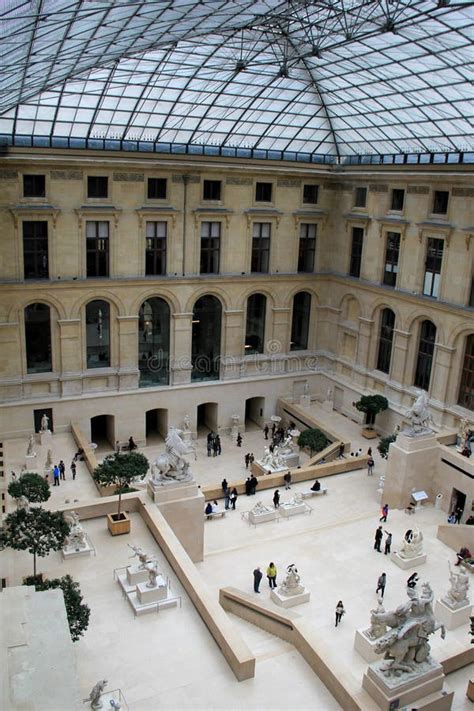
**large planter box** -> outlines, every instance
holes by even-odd
[[[363,428],[361,433],[364,438],[369,439],[373,439],[378,437],[379,436],[376,430],[369,428],[365,427],[367,428]]]
[[[117,519],[117,514],[107,514],[107,521],[108,529],[112,536],[121,535],[129,533],[131,529],[131,521],[126,513],[122,512],[118,521]]]

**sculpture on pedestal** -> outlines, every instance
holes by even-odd
[[[183,422],[183,428],[184,432],[189,432],[190,430],[190,416],[186,414],[184,417]]]
[[[28,441],[28,445],[27,449],[26,456],[35,456],[34,446],[35,442],[34,437],[33,435],[30,435]]]
[[[427,638],[437,630],[441,628],[441,638],[445,637],[445,627],[436,621],[433,613],[432,604],[434,595],[429,583],[423,583],[421,595],[413,588],[407,588],[408,602],[398,606],[395,610],[387,612],[374,612],[373,616],[377,623],[385,624],[391,629],[376,641],[375,651],[379,653],[385,652],[384,661],[380,667],[385,676],[389,676],[415,675],[421,671],[420,664],[429,660],[430,646]]]
[[[275,509],[265,505],[264,505],[262,501],[258,501],[251,510],[250,514],[251,513],[255,515],[259,515],[267,513],[273,513]]]
[[[193,452],[196,460],[196,446],[191,442],[185,443],[182,438],[183,431],[175,427],[170,427],[165,441],[166,451],[158,456],[151,468],[152,478],[152,482],[159,485],[165,481],[180,481],[191,480],[192,476],[189,470],[189,464],[182,455]]]
[[[275,470],[282,469],[287,469],[286,464],[281,454],[280,447],[275,446],[272,453],[268,447],[265,447],[264,454],[263,458],[260,461],[261,466],[267,469],[271,469]]]
[[[287,568],[287,572],[286,577],[284,581],[281,585],[279,591],[281,595],[289,596],[303,593],[305,589],[303,585],[300,584],[300,576],[294,563],[291,563]]]
[[[50,449],[47,450],[47,455],[45,463],[45,469],[52,469],[53,467],[53,461],[52,450]]]
[[[86,701],[90,701],[90,709],[100,709],[103,705],[101,700],[101,696],[108,682],[109,681],[104,679],[97,682],[91,691],[89,697]]]
[[[45,412],[42,416],[41,421],[40,433],[45,433],[49,432],[49,419]]]
[[[398,552],[399,557],[406,559],[411,559],[423,554],[423,534],[416,526],[412,529],[408,529],[405,534],[403,543],[401,548]]]
[[[412,437],[429,434],[433,432],[432,428],[429,425],[434,423],[428,408],[429,400],[427,393],[423,390],[419,390],[414,403],[410,409],[406,412],[406,416],[410,421],[411,426],[410,429],[402,431],[404,435]]]
[[[469,583],[469,578],[467,572],[461,570],[458,572],[453,570],[449,561],[448,562],[451,587],[447,593],[441,600],[450,607],[459,607],[469,605],[470,601],[468,597]]]
[[[79,515],[74,510],[65,514],[64,517],[65,521],[69,524],[70,528],[69,533],[65,540],[65,546],[76,548],[85,548],[87,544],[86,534],[82,526],[79,521]]]
[[[371,640],[376,640],[382,637],[387,631],[387,624],[381,619],[382,615],[386,612],[382,602],[382,597],[377,597],[377,608],[370,611],[371,613],[370,624],[370,628],[363,633]]]
[[[127,544],[129,548],[131,548],[134,552],[133,556],[129,556],[132,558],[136,556],[138,557],[140,563],[139,568],[146,569],[146,564],[150,562],[150,559],[147,553],[144,552],[141,547],[129,544]]]
[[[29,508],[29,502],[28,498],[24,495],[19,496],[16,500],[17,509],[25,509],[25,510]]]
[[[158,564],[155,562],[149,562],[143,567],[148,571],[149,577],[149,581],[145,586],[149,588],[153,588],[157,587],[157,577],[159,573],[158,568]]]
[[[295,493],[292,498],[287,502],[286,502],[282,505],[289,507],[296,506],[300,506],[303,502],[303,498],[301,493]]]

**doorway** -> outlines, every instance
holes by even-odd
[[[462,513],[459,522],[461,522],[464,513],[466,502],[466,494],[460,491],[453,487],[451,498],[449,513],[452,513],[459,509]]]
[[[115,449],[115,417],[111,415],[98,415],[90,419],[91,433],[91,442],[97,444],[97,450],[101,451]]]
[[[146,445],[148,446],[160,443],[164,441],[166,437],[168,429],[168,410],[164,408],[155,408],[145,412],[146,420]]]
[[[264,424],[264,411],[265,397],[253,397],[246,399],[245,405],[245,431],[254,430],[258,428],[262,428]]]
[[[197,426],[198,436],[205,433],[210,430],[216,432],[218,428],[218,407],[217,403],[203,403],[198,406],[197,411]]]

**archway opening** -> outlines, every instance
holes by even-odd
[[[97,452],[113,449],[115,449],[115,417],[112,415],[98,415],[90,419],[91,435],[91,442],[97,444]]]
[[[264,408],[265,398],[257,396],[246,399],[245,406],[245,427],[246,431],[258,429],[264,427]]]
[[[164,408],[157,408],[146,411],[145,415],[146,419],[146,445],[149,446],[163,442],[166,437],[168,426],[168,410]]]
[[[205,295],[197,300],[194,306],[192,324],[192,370],[191,377],[192,381],[218,380],[220,373],[220,352],[222,307],[220,301],[212,295]]]
[[[217,432],[218,426],[218,404],[210,402],[200,404],[197,409],[197,426],[198,436],[205,434],[209,431]]]

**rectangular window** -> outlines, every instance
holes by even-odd
[[[215,180],[203,180],[203,200],[210,200],[219,201],[221,198],[221,181]]]
[[[109,277],[109,221],[86,221],[86,245],[87,277]]]
[[[167,222],[161,221],[159,222],[146,222],[146,239],[145,262],[145,273],[147,276],[158,275],[166,275],[166,269],[167,232]]]
[[[45,187],[45,175],[34,175],[25,174],[23,177],[23,197],[40,198],[45,197],[46,192]]]
[[[364,208],[366,207],[367,195],[367,187],[357,187],[355,190],[355,200],[354,205],[355,207]]]
[[[88,198],[103,199],[108,197],[108,178],[103,176],[88,176],[87,181],[87,196]]]
[[[403,211],[404,205],[405,189],[392,189],[391,210],[394,211]]]
[[[305,184],[303,186],[303,203],[308,204],[318,204],[318,197],[319,185]]]
[[[201,240],[200,271],[201,274],[219,274],[220,246],[221,222],[201,222]]]
[[[398,270],[399,255],[400,249],[400,234],[395,232],[388,232],[387,235],[386,254],[385,259],[385,266],[383,280],[383,284],[394,287],[396,286],[396,282]]]
[[[442,239],[428,238],[427,253],[425,273],[423,289],[423,294],[435,298],[439,297],[439,289],[444,245],[444,241]]]
[[[166,199],[167,195],[167,178],[148,178],[147,185],[147,199],[151,200],[156,199]]]
[[[23,221],[23,246],[24,268],[24,279],[49,279],[48,244],[48,225],[47,221]]]
[[[272,183],[264,182],[257,182],[255,190],[255,202],[272,202],[272,187],[273,187]]]
[[[432,212],[435,214],[445,214],[447,213],[449,197],[449,191],[435,191],[433,201],[433,208]]]
[[[350,268],[349,272],[351,276],[359,278],[360,276],[362,250],[363,246],[364,228],[354,227],[352,230],[352,238],[351,251]]]
[[[251,261],[251,272],[256,273],[268,273],[269,269],[270,243],[271,227],[271,223],[257,223],[259,222],[253,224],[252,254]]]
[[[298,261],[298,272],[309,273],[314,271],[316,240],[316,234],[317,226],[314,224],[301,223],[300,226],[299,252]]]

